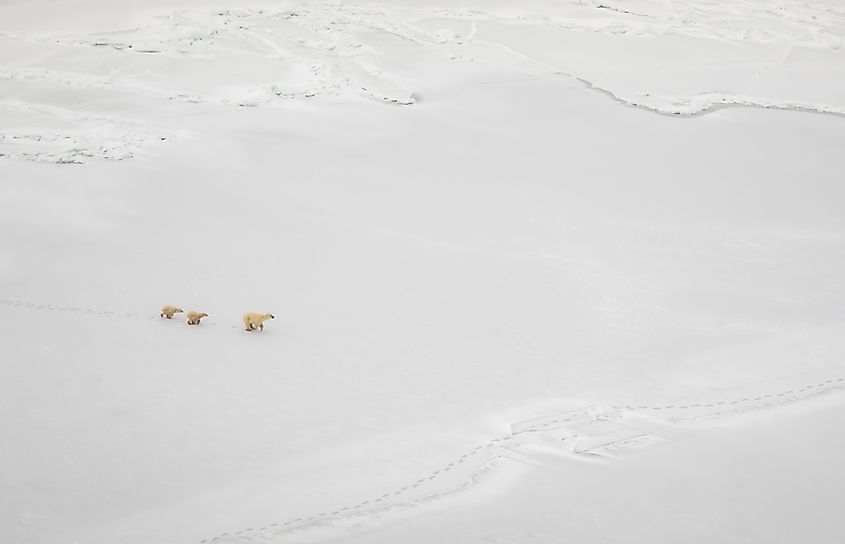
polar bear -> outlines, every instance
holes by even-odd
[[[263,330],[263,322],[269,319],[274,319],[274,315],[265,313],[263,314],[249,312],[243,315],[244,326],[246,331],[253,331],[257,329],[259,330]]]
[[[174,306],[166,305],[161,310],[160,317],[166,318],[168,319],[172,319],[173,315],[177,313],[183,313],[182,309]]]
[[[186,314],[187,320],[187,325],[196,325],[200,324],[201,319],[208,316],[208,314],[194,311],[190,311]]]

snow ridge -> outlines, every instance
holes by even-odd
[[[62,164],[83,164],[94,158],[115,161],[131,159],[145,152],[146,148],[172,141],[188,131],[163,128],[152,124],[114,116],[84,113],[54,106],[28,104],[18,101],[0,101],[0,115],[5,109],[9,114],[31,116],[34,122],[30,126],[14,128],[3,127],[0,131],[0,157],[29,161]],[[48,76],[39,72],[27,72],[25,76],[29,80]],[[4,77],[17,78],[19,74],[6,73]],[[70,82],[73,78],[62,81]],[[0,73],[1,80],[4,74]]]
[[[845,109],[826,105],[801,102],[784,102],[765,100],[759,98],[738,96],[725,93],[701,93],[685,99],[681,98],[665,97],[658,102],[653,101],[656,97],[627,98],[619,95],[608,89],[600,87],[586,79],[569,74],[564,74],[583,84],[587,89],[595,91],[610,98],[614,101],[626,105],[662,115],[688,117],[693,117],[731,107],[744,107],[779,110],[832,115],[839,117],[845,117]],[[650,100],[654,103],[643,103]]]
[[[173,133],[141,120],[90,118],[90,103],[74,111],[55,111],[81,90],[110,104],[117,102],[166,105],[166,101],[237,107],[271,107],[318,97],[355,96],[391,105],[416,106],[420,89],[434,85],[425,66],[473,65],[536,75],[566,75],[614,101],[658,114],[689,117],[732,107],[752,107],[845,116],[839,88],[845,15],[840,8],[791,2],[721,2],[716,6],[707,1],[638,3],[635,12],[606,1],[556,6],[543,13],[478,5],[460,9],[424,8],[326,2],[290,3],[284,8],[183,9],[146,16],[131,27],[97,31],[25,33],[0,33],[0,43],[11,50],[32,51],[34,58],[19,54],[0,59],[0,85],[14,89],[20,103],[1,103],[13,115],[0,134],[0,158],[76,165],[95,159],[127,160]],[[671,48],[679,40],[705,40],[714,47],[713,56],[642,61],[650,49],[613,61],[613,53],[587,62],[565,52],[575,34],[596,35],[587,42],[614,47],[620,34],[662,40]],[[749,51],[734,69],[736,75],[716,92],[705,91],[711,69]],[[806,62],[817,67],[803,88],[784,84]],[[541,33],[548,44],[516,38],[501,28]],[[646,78],[633,77],[617,69],[629,61],[641,63]],[[692,74],[677,67],[690,63],[701,68]],[[547,45],[560,43],[560,53],[550,53]],[[794,52],[806,60],[790,61]]]

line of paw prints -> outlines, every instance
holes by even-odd
[[[20,307],[39,310],[44,310],[82,314],[133,319],[145,319],[156,320],[156,316],[127,312],[120,312],[82,307],[74,306],[66,306],[47,304],[37,304],[20,300],[0,299],[0,304],[12,307]]]
[[[833,377],[819,382],[777,392],[725,400],[689,403],[675,403],[652,405],[637,404],[613,405],[613,409],[633,411],[647,411],[652,413],[673,412],[680,414],[687,413],[692,417],[720,416],[726,413],[736,413],[765,408],[800,400],[821,394],[825,392],[845,387],[845,377]]]
[[[298,517],[286,521],[271,523],[265,526],[224,533],[202,540],[200,544],[206,544],[214,542],[243,540],[251,535],[280,534],[302,528],[337,516],[353,514],[372,508],[382,508],[390,506],[397,499],[463,465],[486,450],[496,454],[503,449],[508,449],[518,446],[518,436],[547,431],[583,417],[593,417],[586,408],[563,417],[539,418],[537,423],[501,437],[495,438],[464,453],[453,461],[413,482],[369,500],[306,517]],[[834,377],[819,382],[777,392],[725,400],[684,403],[611,405],[612,410],[644,411],[656,414],[689,414],[689,418],[717,417],[730,413],[740,413],[798,401],[830,391],[845,388],[845,377]],[[119,312],[81,307],[31,303],[22,300],[0,299],[0,304],[15,307],[133,319],[159,320],[159,317],[129,312]]]
[[[440,477],[479,456],[481,452],[488,451],[487,460],[500,455],[503,450],[519,447],[519,436],[552,430],[575,420],[605,418],[609,416],[591,414],[587,408],[551,419],[538,418],[539,422],[506,435],[492,439],[467,451],[445,466],[393,491],[359,503],[306,517],[299,517],[254,528],[249,528],[233,532],[227,532],[202,540],[200,544],[220,544],[226,542],[250,542],[254,537],[279,535],[309,526],[332,518],[352,515],[369,509],[386,508],[411,500],[410,493],[425,484]],[[611,409],[633,411],[642,410],[660,413],[675,410],[694,410],[698,408],[712,409],[699,417],[716,417],[729,413],[748,411],[801,400],[832,390],[845,387],[845,377],[829,378],[821,382],[770,394],[726,400],[680,404],[648,405],[613,405]],[[472,482],[472,474],[467,481]]]
[[[275,536],[305,528],[311,525],[337,517],[354,515],[368,510],[389,508],[414,499],[410,495],[413,491],[479,457],[482,452],[487,452],[485,461],[500,456],[503,450],[510,449],[517,445],[517,433],[490,440],[467,451],[447,464],[423,477],[394,490],[370,499],[306,517],[298,517],[283,521],[275,522],[259,527],[226,532],[201,540],[200,544],[231,542],[249,542],[258,536]],[[477,470],[473,470],[466,480],[469,484]]]
[[[344,514],[357,512],[367,508],[385,505],[385,501],[404,495],[441,475],[449,472],[475,457],[486,448],[493,448],[509,443],[515,438],[515,434],[491,440],[470,450],[448,464],[426,476],[393,491],[372,499],[363,501],[354,505],[342,507],[330,512],[324,512],[307,517],[299,517],[282,522],[275,522],[259,528],[250,528],[235,532],[225,533],[203,540],[202,543],[218,542],[224,540],[251,534],[272,532],[279,533],[301,528],[328,518]],[[132,319],[143,319],[158,320],[160,317],[127,312],[117,312],[106,310],[99,310],[82,307],[32,303],[20,300],[0,299],[0,303],[12,307],[21,307],[33,309],[96,315]]]
[[[106,310],[74,306],[67,306],[48,304],[38,304],[20,300],[10,299],[0,299],[0,304],[12,307],[61,312],[107,317],[112,318],[133,319],[158,321],[162,319],[159,314],[153,315],[143,314],[131,312],[121,312]],[[217,326],[217,323],[204,323],[202,327],[212,327]],[[236,325],[231,325],[227,328],[236,329],[241,329]]]

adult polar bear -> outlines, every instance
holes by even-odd
[[[275,318],[272,314],[264,313],[254,313],[250,312],[243,315],[244,326],[246,331],[263,330],[264,326],[264,321]]]

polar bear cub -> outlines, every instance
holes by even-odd
[[[208,316],[208,314],[200,312],[193,311],[189,311],[186,315],[187,319],[187,325],[196,325],[200,324],[201,319]]]
[[[160,317],[171,319],[177,313],[183,313],[183,309],[169,305],[165,305],[161,310]]]
[[[274,319],[274,315],[266,313],[263,314],[250,312],[243,315],[244,326],[246,331],[253,331],[257,329],[259,330],[263,330],[264,322],[269,319]]]

